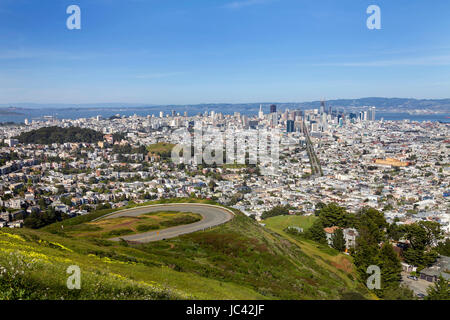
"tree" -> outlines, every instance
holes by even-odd
[[[213,179],[211,179],[208,185],[208,186],[212,192],[213,191],[214,191],[217,186],[217,185]]]
[[[374,236],[374,240],[378,243],[382,242],[385,238],[385,233],[384,231],[388,224],[385,219],[384,214],[373,208],[369,207],[364,207],[359,213],[355,222],[357,229],[367,228],[370,233]]]
[[[442,242],[438,244],[437,248],[436,248],[439,254],[446,256],[450,256],[450,238],[447,238],[445,242]]]
[[[49,224],[62,220],[62,219],[67,217],[66,215],[62,216],[60,212],[56,212],[54,208],[50,206],[47,210],[41,213],[32,212],[31,215],[24,220],[24,226],[28,228],[37,229],[41,228]]]
[[[413,265],[418,267],[420,269],[432,265],[436,260],[438,256],[437,252],[435,250],[431,250],[427,251],[418,249],[410,248],[403,252],[403,255],[406,262]]]
[[[334,233],[332,237],[332,242],[331,246],[335,249],[342,252],[343,251],[345,251],[346,245],[344,234],[341,228],[338,228]]]
[[[395,240],[393,241],[398,241],[403,237],[405,233],[405,229],[395,223],[395,220],[394,223],[390,224],[387,229],[387,233],[390,239]]]
[[[406,228],[405,237],[410,241],[411,247],[404,252],[404,257],[407,262],[420,268],[426,267],[436,261],[437,253],[435,249],[430,249],[430,246],[441,237],[441,233],[440,226],[436,226],[434,222],[429,223],[427,222],[421,222],[409,225],[404,228]]]
[[[47,144],[55,143],[78,142],[95,143],[103,140],[103,134],[95,130],[77,127],[62,128],[53,126],[54,127],[44,127],[39,129],[21,133],[17,138],[20,143]]]
[[[319,210],[319,217],[321,220],[324,227],[330,227],[334,226],[345,227],[347,226],[347,222],[346,215],[347,213],[345,208],[338,206],[335,202],[330,204],[323,207]]]
[[[274,207],[270,210],[263,212],[261,216],[261,220],[262,218],[263,220],[271,217],[283,215],[288,215],[289,213],[289,207],[287,206],[278,206]]]
[[[70,198],[66,197],[61,197],[60,199],[61,203],[66,204],[64,205],[71,206],[72,204],[72,202]]]
[[[315,206],[315,212],[314,212],[316,216],[319,216],[321,209],[325,207],[326,205],[326,204],[322,202],[318,202]]]
[[[326,237],[323,225],[319,218],[317,219],[309,229],[305,232],[305,236],[309,239],[320,243],[325,244],[327,243]]]
[[[401,265],[400,260],[397,254],[394,250],[391,244],[387,243],[382,246],[379,253],[379,257],[381,273],[381,289],[384,293],[390,288],[395,288],[399,287],[401,279],[401,273],[402,269]]]
[[[29,217],[27,217],[24,221],[24,226],[28,228],[36,229],[40,227],[41,225],[41,221],[38,213],[34,212],[32,212]]]
[[[386,300],[414,300],[415,298],[414,292],[407,287],[402,285],[401,285],[397,287],[396,288],[392,287],[389,288],[383,292],[383,299]]]
[[[47,205],[46,200],[44,198],[40,198],[38,201],[38,206],[39,204],[40,209],[45,209]]]
[[[356,240],[356,245],[355,252],[353,256],[355,265],[360,276],[363,281],[366,281],[369,275],[366,273],[367,269],[370,265],[379,265],[379,257],[378,252],[379,248],[378,243],[376,236],[372,233],[369,227],[364,225],[359,228],[359,235]]]
[[[425,230],[426,234],[427,245],[435,244],[438,240],[442,239],[442,233],[439,222],[429,221],[420,221],[418,224]]]
[[[426,300],[450,300],[450,296],[449,281],[447,280],[441,275],[435,285],[429,288],[428,287],[427,293]]]

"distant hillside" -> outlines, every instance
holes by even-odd
[[[261,226],[235,209],[236,217],[228,223],[205,231],[184,235],[173,239],[143,244],[118,243],[100,239],[88,239],[74,236],[72,231],[87,228],[87,222],[109,211],[93,213],[57,223],[38,230],[23,229],[17,230],[0,230],[0,265],[8,267],[0,279],[0,299],[146,299],[344,299],[348,297],[371,298],[370,294],[363,284],[358,280],[350,258],[342,254],[317,251],[310,255],[295,243],[270,230]],[[68,290],[65,285],[68,276],[66,270],[69,265],[78,265],[82,272],[82,290]],[[206,200],[175,199],[158,202],[191,202],[214,203]]]
[[[359,110],[363,107],[368,106],[375,106],[378,111],[387,112],[397,112],[399,113],[423,111],[425,113],[450,113],[450,99],[423,99],[399,98],[366,97],[368,98],[326,100],[326,106],[331,106],[335,108],[350,110],[354,109]],[[239,103],[235,104],[227,103],[196,104],[192,105],[165,105],[149,107],[144,107],[141,109],[148,109],[153,111],[164,110],[168,111],[173,110],[180,113],[187,111],[192,115],[196,113],[202,113],[206,110],[220,112],[227,114],[232,114],[235,112],[240,112],[244,114],[254,114],[258,112],[261,104],[263,107],[263,111],[267,113],[271,104],[277,105],[277,110],[285,110],[306,109],[319,108],[321,104],[320,100],[306,102],[282,102],[270,101],[250,103]]]
[[[278,111],[287,109],[291,110],[319,108],[321,103],[320,100],[307,102],[287,102],[265,101],[246,103],[205,103],[185,105],[165,105],[113,103],[107,104],[89,104],[75,105],[65,104],[61,105],[47,104],[16,104],[14,108],[9,108],[8,111],[26,114],[28,118],[37,119],[45,116],[52,115],[60,119],[73,119],[81,117],[89,118],[94,116],[101,115],[106,118],[115,117],[116,114],[125,115],[131,115],[135,113],[139,115],[144,115],[157,114],[161,111],[168,113],[174,111],[181,114],[187,113],[191,116],[208,111],[220,112],[226,114],[232,114],[236,112],[249,115],[253,115],[258,113],[261,104],[265,113],[269,113],[269,106],[276,103]],[[348,111],[359,111],[366,106],[376,106],[377,112],[394,113],[450,113],[450,99],[423,99],[401,98],[367,97],[366,98],[350,99],[338,99],[326,101],[326,106],[332,106],[333,108],[344,109]]]
[[[95,143],[99,141],[103,140],[103,134],[95,130],[76,127],[65,128],[57,127],[45,127],[38,129],[23,133],[15,138],[19,140],[20,143],[31,144],[41,144],[64,143],[70,142],[74,143],[78,143],[82,142],[87,143]]]
[[[342,99],[326,101],[326,105],[337,107],[349,108],[359,108],[365,106],[374,106],[381,111],[390,112],[405,112],[413,110],[427,110],[437,112],[450,112],[450,99],[421,99],[399,98],[391,98],[369,97],[368,98],[354,99]],[[321,101],[315,101],[313,102],[306,102],[298,104],[304,107],[312,107],[319,108]]]
[[[0,116],[9,115],[22,115],[24,114],[16,111],[18,109],[14,108],[0,108]]]
[[[421,99],[397,98],[367,97],[369,98],[326,100],[326,106],[330,106],[337,108],[349,110],[353,109],[360,109],[366,106],[375,106],[379,111],[388,112],[400,112],[422,111],[438,113],[450,113],[450,99]],[[287,109],[293,110],[296,109],[304,109],[319,108],[321,104],[321,100],[306,102],[290,102],[288,103],[270,102],[239,104],[204,104],[188,106],[191,113],[194,111],[199,112],[206,110],[212,111],[213,110],[225,113],[241,112],[246,113],[257,113],[261,103],[263,106],[263,110],[267,113],[270,104],[276,104],[279,111]],[[167,106],[167,109],[173,109],[178,111],[177,106]]]

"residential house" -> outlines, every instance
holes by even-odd
[[[440,256],[437,260],[431,267],[423,269],[420,273],[420,278],[425,280],[429,282],[434,282],[438,281],[440,275],[441,275],[446,279],[450,281],[450,257],[444,256]]]

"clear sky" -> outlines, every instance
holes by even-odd
[[[229,103],[273,101],[288,102],[339,98],[378,97],[450,98],[450,0],[371,0],[333,0],[73,0],[0,0],[0,104],[20,102],[53,103],[85,103],[118,102],[158,104]],[[66,8],[73,3],[81,7],[81,30],[68,30]],[[366,8],[373,3],[381,8],[381,30],[368,30]]]

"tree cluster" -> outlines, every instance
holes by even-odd
[[[262,213],[261,218],[263,220],[268,218],[283,215],[288,215],[289,213],[289,206],[276,206],[269,210]]]
[[[38,144],[67,143],[95,143],[103,140],[103,133],[90,129],[75,127],[63,128],[54,126],[52,127],[44,127],[39,129],[21,133],[21,134],[15,138],[18,139],[20,143]]]

